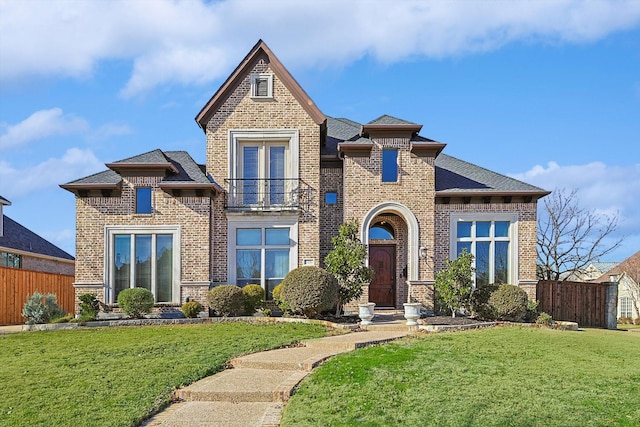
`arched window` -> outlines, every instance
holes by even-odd
[[[369,239],[390,240],[394,239],[395,235],[393,227],[385,221],[379,221],[371,226],[369,230]]]

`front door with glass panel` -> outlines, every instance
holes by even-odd
[[[238,187],[243,206],[260,206],[283,205],[286,201],[285,187],[287,147],[286,143],[280,142],[259,142],[257,143],[246,143],[241,145],[239,164],[240,183]]]

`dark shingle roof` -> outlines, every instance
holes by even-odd
[[[117,164],[136,163],[149,163],[153,164],[164,163],[168,162],[168,160],[163,152],[159,149],[156,149],[149,152],[138,155],[111,163],[115,165]]]
[[[387,115],[383,115],[369,122],[368,124],[381,124],[390,125],[407,124],[413,125],[417,124],[415,123]]]
[[[531,192],[535,193],[546,192],[543,189],[503,175],[478,166],[444,154],[440,154],[436,159],[435,163],[436,167],[435,175],[436,187],[436,192],[443,192],[478,193],[503,192],[507,193],[512,192]]]
[[[67,185],[72,184],[118,184],[121,180],[121,176],[114,171],[110,169],[82,178],[67,183]]]
[[[183,151],[169,151],[164,153],[169,161],[175,166],[179,173],[175,175],[170,175],[164,178],[162,182],[184,182],[208,184],[212,182],[203,171],[203,167],[197,164],[187,152]]]
[[[4,233],[0,240],[0,247],[17,250],[69,260],[74,260],[74,257],[58,247],[21,225],[5,215],[3,215],[4,227]]]

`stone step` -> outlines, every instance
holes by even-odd
[[[252,426],[273,427],[278,426],[281,418],[282,403],[264,402],[243,402],[239,403],[225,402],[201,402],[193,401],[173,404],[165,410],[157,414],[142,424],[141,427],[182,427],[187,426],[210,427],[241,427]]]
[[[328,358],[338,353],[334,351],[323,349],[304,347],[292,347],[263,352],[242,356],[231,360],[230,364],[235,368],[269,369],[282,370],[297,370],[310,371],[319,365]]]
[[[244,368],[228,369],[210,377],[205,378],[175,392],[177,398],[184,401],[266,402],[284,402],[288,400],[296,386],[309,372],[298,370],[275,370]]]
[[[348,334],[317,339],[307,340],[302,342],[306,347],[313,348],[324,349],[337,352],[345,352],[364,347],[383,343],[401,338],[407,335],[407,328],[403,331],[370,331],[356,332]]]

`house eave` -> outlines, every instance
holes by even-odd
[[[124,172],[139,171],[169,171],[176,174],[179,172],[173,164],[167,162],[165,163],[121,163],[115,162],[117,163],[110,163],[104,164],[109,168],[113,170],[118,173]]]
[[[369,156],[374,144],[372,143],[338,143],[338,150],[339,152],[357,156]]]
[[[531,197],[541,198],[551,193],[548,191],[511,191],[477,190],[473,191],[457,190],[443,190],[441,191],[436,191],[435,196],[438,197],[476,197],[499,196],[533,196]]]
[[[443,143],[434,143],[414,142],[410,142],[410,149],[411,153],[417,156],[430,156],[437,157],[443,150],[447,145]]]

